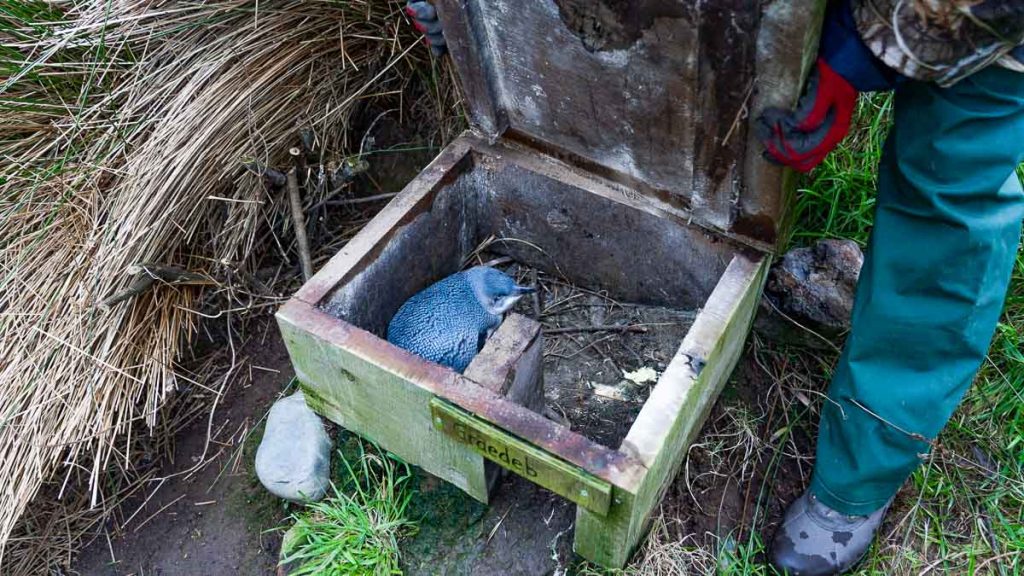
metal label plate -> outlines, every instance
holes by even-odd
[[[588,472],[516,437],[497,427],[442,399],[434,398],[430,403],[433,423],[435,428],[497,464],[597,514],[607,515],[611,499],[611,484],[594,476]]]

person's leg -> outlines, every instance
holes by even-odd
[[[1024,195],[1014,169],[1024,158],[1024,75],[993,67],[946,89],[923,83],[909,83],[896,93],[894,124],[880,168],[875,226],[858,285],[849,337],[823,409],[811,490],[824,504],[846,514],[869,514],[886,504],[917,466],[969,387],[987,352],[1004,301],[1017,250],[1024,213]]]
[[[1013,170],[1024,158],[1024,75],[993,67],[944,89],[931,84],[907,82],[897,89],[894,122],[880,166],[875,226],[858,285],[851,330],[822,411],[815,469],[808,494],[791,509],[775,543],[775,563],[805,562],[818,568],[800,570],[798,564],[784,566],[802,574],[830,574],[855,562],[867,548],[888,502],[919,463],[965,393],[985,356],[1003,304],[1019,241],[1024,208],[1024,192]],[[856,525],[842,526],[847,515],[872,516]],[[823,528],[819,539],[808,533],[807,526]]]

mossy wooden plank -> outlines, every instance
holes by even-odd
[[[616,494],[615,503],[604,517],[583,508],[578,508],[574,547],[577,553],[590,560],[609,567],[623,567],[646,530],[651,513],[676,475],[689,445],[699,430],[739,357],[754,314],[768,264],[767,257],[753,259],[737,256],[726,271],[667,370],[656,386],[619,450],[637,458],[648,468],[636,492]]]
[[[314,410],[340,425],[373,441],[402,458],[457,486],[485,504],[488,499],[483,458],[467,446],[436,432],[431,421],[429,404],[434,395],[420,386],[343,348],[326,341],[315,334],[292,323],[290,316],[302,304],[298,302],[278,315],[278,322],[298,377],[307,395],[307,401]]]
[[[566,462],[496,427],[441,399],[435,399],[430,403],[435,429],[457,440],[491,461],[525,478],[562,496],[595,514],[602,515],[607,514],[611,497],[611,484],[596,477],[582,469]]]

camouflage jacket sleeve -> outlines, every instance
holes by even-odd
[[[853,0],[854,17],[864,42],[875,55],[890,67],[908,77],[947,86],[994,63],[1024,73],[1024,0]]]

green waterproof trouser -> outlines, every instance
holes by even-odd
[[[1024,214],[1024,192],[1014,170],[1024,158],[1024,74],[992,66],[948,88],[910,81],[896,89],[894,119],[880,165],[875,223],[858,285],[849,336],[823,407],[811,490],[824,504],[843,513],[865,515],[885,505],[929,452],[929,442],[941,431],[971,383],[986,354],[1003,305],[1017,251]]]

